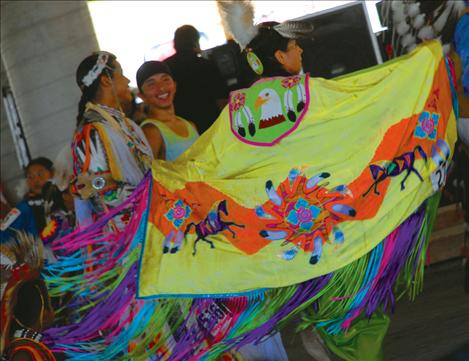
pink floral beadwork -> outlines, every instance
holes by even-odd
[[[302,79],[298,76],[292,76],[294,77],[290,77],[283,79],[281,83],[284,88],[288,88],[288,89],[292,88],[297,85],[300,81]]]
[[[244,93],[240,92],[237,93],[232,98],[230,104],[231,111],[238,111],[241,107],[245,105],[246,96]]]
[[[431,117],[427,117],[426,119],[425,117],[421,124],[422,128],[426,134],[430,135],[433,131],[435,127],[435,125],[433,120]]]

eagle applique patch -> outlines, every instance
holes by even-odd
[[[229,108],[230,112],[231,129],[234,135],[244,143],[260,146],[272,146],[291,133],[297,128],[308,108],[309,102],[309,89],[306,85],[309,78],[309,74],[298,76],[269,78],[259,81],[249,88],[235,91],[230,94]]]

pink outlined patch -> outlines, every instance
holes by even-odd
[[[230,93],[229,109],[230,119],[230,127],[233,134],[239,140],[244,143],[255,146],[261,146],[265,147],[272,146],[276,144],[296,130],[303,119],[308,110],[310,101],[309,82],[310,75],[307,73],[299,77],[304,77],[305,102],[304,107],[301,111],[293,126],[273,140],[266,142],[255,141],[247,139],[241,136],[234,128],[233,112],[239,109],[239,101],[241,96],[244,105],[245,98],[254,86],[264,83],[272,82],[274,80],[279,80],[285,82],[285,77],[273,77],[261,79],[253,84],[250,88],[237,90]],[[233,99],[238,100],[233,103]],[[299,76],[291,76],[293,78]]]

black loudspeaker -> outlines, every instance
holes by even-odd
[[[303,69],[314,77],[321,77],[329,79],[375,65],[381,62],[381,52],[368,20],[365,4],[361,2],[356,2],[295,19],[312,23],[314,27],[313,39],[300,39],[299,43],[303,50]]]

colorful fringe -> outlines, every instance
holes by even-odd
[[[378,309],[393,310],[397,293],[407,290],[412,298],[421,290],[425,253],[439,198],[437,194],[429,199],[371,252],[337,271],[293,286],[255,292],[247,296],[217,298],[141,300],[136,298],[137,274],[142,243],[145,236],[148,200],[151,193],[151,176],[148,175],[126,202],[86,229],[79,230],[53,243],[53,248],[66,254],[58,262],[47,267],[45,275],[53,296],[70,294],[74,296],[68,307],[73,309],[73,324],[48,329],[44,334],[44,341],[53,351],[63,352],[68,360],[142,360],[150,358],[161,360],[213,360],[222,353],[257,341],[275,332],[297,315],[302,314],[303,321],[299,328],[311,326],[326,327],[329,333],[337,333],[347,329],[357,317],[364,314],[368,318]],[[132,218],[122,232],[106,233],[106,224],[123,209],[132,207]]]

